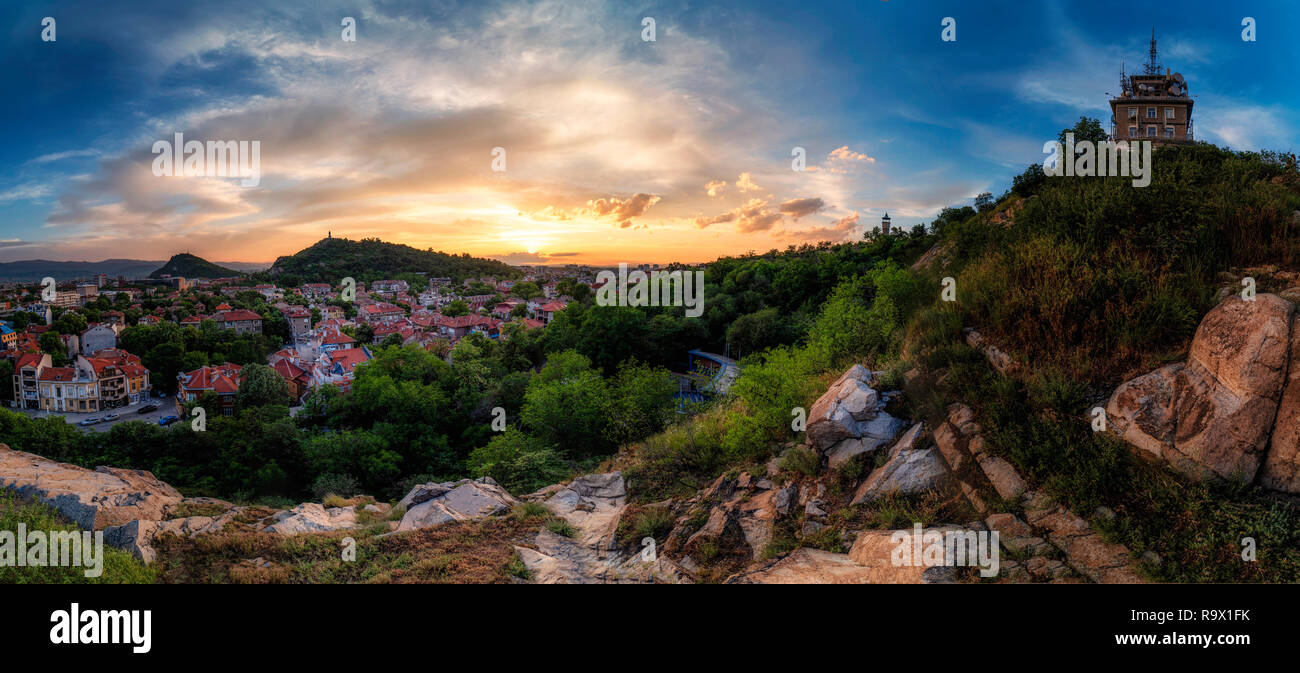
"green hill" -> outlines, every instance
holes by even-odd
[[[455,255],[431,250],[421,250],[407,245],[385,242],[375,238],[355,240],[326,238],[295,254],[278,258],[268,273],[273,277],[289,274],[297,277],[300,282],[335,282],[345,277],[352,277],[363,282],[406,273],[423,273],[430,277],[448,277],[459,280],[469,277],[490,276],[501,278],[516,278],[521,272],[506,264],[498,261],[474,257],[467,254]]]
[[[187,278],[219,278],[241,276],[240,272],[217,265],[199,257],[186,253],[181,253],[174,256],[160,268],[151,273],[148,277],[156,279],[167,275]]]

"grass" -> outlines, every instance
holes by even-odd
[[[0,565],[0,584],[152,584],[156,578],[155,570],[146,566],[129,553],[112,547],[103,546],[102,571],[99,577],[85,577],[85,567],[25,566]],[[15,493],[7,489],[0,489],[0,530],[16,534],[19,524],[23,525],[29,534],[34,531],[79,531],[80,529],[47,505],[21,501]]]

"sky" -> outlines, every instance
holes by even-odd
[[[804,2],[390,1],[386,0],[23,2],[3,0],[0,121],[7,135],[0,147],[0,260],[160,259],[186,251],[214,261],[270,262],[325,237],[368,237],[525,264],[693,263],[809,242],[857,239],[888,211],[896,227],[928,222],[944,206],[969,204],[979,192],[1002,193],[1027,165],[1044,161],[1043,144],[1084,114],[1109,123],[1108,95],[1117,92],[1121,63],[1134,73],[1144,61],[1153,25],[1164,65],[1183,73],[1196,100],[1193,116],[1197,138],[1241,150],[1300,150],[1300,99],[1292,73],[1300,60],[1300,3],[1278,2],[1144,2]],[[258,184],[218,175],[156,175],[154,145],[180,132],[187,140],[259,142]],[[1243,16],[1255,19],[1256,41],[1242,40]],[[945,16],[955,20],[955,41],[942,40]],[[355,41],[344,40],[344,16],[355,20]],[[44,17],[53,18],[54,40],[42,40]],[[803,148],[806,170],[793,170],[795,148]],[[653,19],[654,41],[645,40],[647,18]]]

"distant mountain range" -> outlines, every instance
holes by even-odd
[[[22,281],[37,282],[46,277],[52,277],[60,281],[78,279],[89,279],[100,272],[112,278],[123,276],[129,279],[148,278],[154,272],[165,266],[168,262],[160,260],[110,259],[96,262],[82,261],[56,261],[39,259],[8,262],[0,262],[0,281]],[[269,264],[246,262],[221,262],[219,266],[238,272],[258,271],[268,268]],[[187,277],[186,274],[173,274]],[[223,275],[235,275],[230,272]]]

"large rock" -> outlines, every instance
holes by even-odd
[[[909,495],[940,488],[952,478],[947,464],[935,447],[919,448],[919,441],[922,435],[923,426],[918,422],[891,447],[887,462],[872,472],[856,491],[851,504],[863,504],[890,494]]]
[[[1260,476],[1260,484],[1267,488],[1293,494],[1300,494],[1300,312],[1296,312],[1292,322],[1288,374],[1274,422],[1274,427],[1270,446]]]
[[[400,532],[424,528],[441,524],[497,514],[513,507],[517,502],[512,496],[488,476],[475,480],[466,479],[454,482],[424,484],[415,486],[401,502],[409,504],[396,530]]]
[[[239,507],[217,517],[198,516],[162,521],[135,520],[122,525],[109,527],[104,530],[104,540],[107,545],[128,551],[147,564],[153,562],[156,557],[155,545],[160,536],[169,535],[188,537],[220,531],[231,518],[239,513]]]
[[[576,532],[575,538],[579,544],[604,551],[615,545],[615,535],[622,513],[625,508],[627,492],[621,472],[584,475],[574,480],[545,500],[543,504],[555,515],[564,519],[574,527]]]
[[[905,422],[882,411],[868,421],[858,424],[856,431],[862,434],[857,437],[852,437],[838,441],[826,451],[829,468],[838,469],[855,456],[889,445],[905,426]]]
[[[897,564],[895,553],[899,546],[894,530],[860,532],[848,554],[839,554],[805,547],[797,549],[776,559],[727,579],[727,583],[756,584],[915,584],[950,583],[956,580],[956,566],[944,565],[950,561],[940,555],[937,565],[926,566],[919,562],[915,564]],[[934,531],[961,530],[954,527],[945,527]],[[908,534],[909,545],[911,531],[901,531]]]
[[[337,507],[327,508],[317,503],[304,503],[289,510],[282,511],[274,515],[273,522],[265,527],[265,531],[283,535],[295,535],[305,533],[325,532],[355,528],[357,524],[355,507]]]
[[[73,465],[55,462],[30,453],[10,450],[7,445],[0,444],[0,486],[18,492],[21,497],[49,505],[84,529],[99,529],[122,524],[138,519],[163,520],[166,509],[182,500],[181,493],[146,471],[99,467],[92,471]]]
[[[1170,365],[1119,386],[1107,404],[1107,417],[1110,429],[1128,442],[1169,462],[1175,469],[1196,477],[1216,476],[1253,482],[1265,455],[1286,378],[1294,305],[1274,295],[1258,294],[1253,302],[1232,296],[1210,311],[1197,329],[1186,365]]]
[[[880,401],[879,395],[870,385],[872,378],[870,371],[860,365],[854,365],[841,376],[814,404],[810,412],[806,430],[810,441],[818,449],[825,450],[841,440],[864,436],[862,424],[875,418]]]

